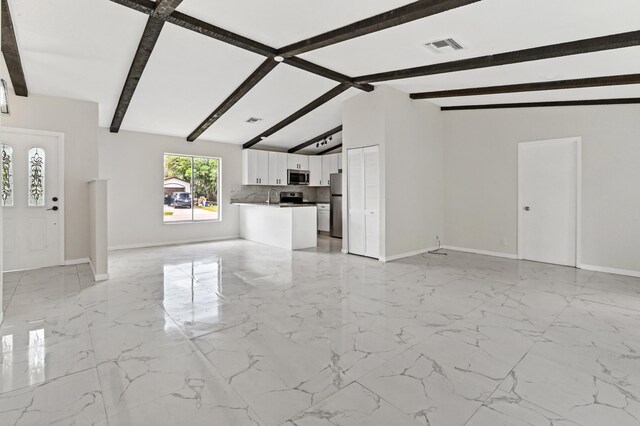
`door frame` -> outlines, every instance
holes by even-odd
[[[65,137],[64,133],[58,132],[9,127],[3,126],[1,130],[3,134],[7,132],[24,135],[42,136],[53,137],[57,138],[58,150],[58,196],[63,202],[59,204],[58,235],[58,239],[59,265],[64,265],[66,260],[65,255],[65,208],[66,200],[64,191],[65,187],[64,170],[65,172],[65,145],[64,141]]]
[[[563,138],[554,139],[518,142],[518,174],[517,217],[517,259],[524,260],[523,216],[523,212],[521,208],[523,204],[521,155],[522,149],[527,143],[530,146],[544,146],[553,145],[562,142],[576,142],[576,239],[575,245],[576,260],[575,258],[576,268],[581,268],[582,246],[581,242],[582,238],[582,213],[581,209],[582,205],[582,136]]]

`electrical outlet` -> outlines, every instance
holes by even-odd
[[[504,247],[508,246],[508,240],[506,238],[502,238],[501,241],[501,245]]]

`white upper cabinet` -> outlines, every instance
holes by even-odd
[[[330,175],[338,172],[338,154],[331,154],[322,156],[322,177],[321,186],[330,186]]]
[[[316,186],[314,187],[322,186],[322,156],[309,156],[309,162],[310,182],[310,186]]]
[[[269,152],[257,150],[242,150],[242,185],[269,185]]]
[[[269,152],[269,185],[276,186],[283,186],[287,185],[287,164],[288,156],[286,153],[274,152]]]
[[[342,164],[342,160],[343,156],[342,153],[337,153],[339,154],[336,154],[338,158],[338,167],[339,173],[343,168]]]
[[[309,170],[309,156],[297,154],[288,154],[288,169],[299,170]]]

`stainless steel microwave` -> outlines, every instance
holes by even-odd
[[[288,185],[310,185],[310,172],[306,170],[288,169]]]

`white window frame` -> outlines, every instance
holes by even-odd
[[[200,158],[216,160],[218,163],[217,174],[218,172],[217,187],[218,197],[217,195],[218,219],[196,220],[193,217],[194,209],[192,205],[192,218],[189,220],[166,221],[164,214],[164,184],[162,186],[161,198],[162,202],[162,222],[166,225],[182,225],[187,224],[210,223],[222,222],[222,199],[223,195],[222,190],[222,158],[213,156],[192,154],[188,154],[169,152],[164,152],[162,158],[162,170],[163,181],[164,183],[165,166],[165,160],[166,156],[172,156],[187,157],[192,159]],[[191,186],[192,204],[193,202],[193,177],[192,175]]]

